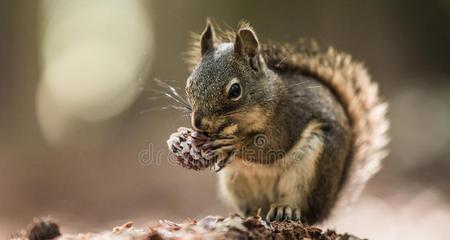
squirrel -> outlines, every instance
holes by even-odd
[[[219,174],[219,187],[222,197],[240,213],[246,216],[260,214],[269,221],[301,220],[309,224],[318,223],[328,217],[336,205],[344,204],[353,199],[360,193],[367,181],[380,169],[382,160],[387,154],[386,146],[389,141],[387,134],[389,123],[386,116],[387,104],[379,99],[377,83],[372,82],[363,64],[354,60],[347,54],[331,48],[323,52],[314,41],[301,40],[294,44],[270,42],[261,43],[252,27],[246,22],[240,23],[237,31],[216,29],[208,19],[203,34],[198,36],[190,53],[191,73],[187,80],[186,95],[191,108],[191,122],[193,130],[233,137],[214,140],[211,144],[215,155],[226,156],[229,163]]]

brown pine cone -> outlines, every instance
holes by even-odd
[[[204,170],[213,166],[214,166],[217,157],[209,158],[206,156],[210,149],[209,149],[203,145],[213,139],[204,134],[193,130],[188,128],[180,127],[178,131],[172,134],[167,142],[169,149],[177,156],[178,164],[185,168],[199,171],[200,170]]]

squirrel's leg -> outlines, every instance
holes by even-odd
[[[278,200],[277,204],[283,206],[296,207],[300,209],[301,217],[308,223],[313,223],[319,221],[327,216],[335,202],[345,162],[347,157],[350,140],[348,128],[333,121],[311,121],[303,131],[300,139],[291,149],[281,163],[284,170],[280,177],[277,187]],[[278,206],[275,219],[286,219],[286,210],[282,213]],[[273,219],[273,213],[266,217]]]
[[[273,191],[271,190],[275,188],[276,180],[278,173],[272,171],[270,166],[249,163],[237,157],[225,168],[219,174],[219,185],[221,198],[231,205],[240,214],[247,216],[251,216],[260,213],[265,217],[270,208],[270,203],[274,201]]]
[[[317,121],[311,121],[302,132],[301,136],[299,139],[283,158],[277,162],[278,168],[282,169],[280,173],[276,190],[276,201],[271,206],[266,216],[266,221],[274,221],[293,220],[297,221],[301,219],[304,211],[308,211],[308,204],[307,199],[311,192],[314,179],[318,163],[324,151],[325,147],[323,127],[321,123]]]

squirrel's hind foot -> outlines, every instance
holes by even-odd
[[[293,208],[287,205],[273,204],[272,204],[266,216],[266,221],[270,222],[273,221],[284,221],[288,220],[295,221],[299,221],[301,220],[301,216],[300,209],[298,208]]]

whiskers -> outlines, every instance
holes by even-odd
[[[143,114],[154,111],[159,110],[163,110],[161,111],[172,109],[179,110],[183,112],[184,113],[183,115],[187,116],[191,113],[189,111],[188,113],[184,107],[182,107],[174,105],[167,105],[169,106],[158,107],[146,109],[139,112],[139,114]]]
[[[192,109],[190,105],[185,96],[179,93],[180,92],[185,91],[180,88],[168,83],[169,81],[174,82],[176,81],[172,80],[163,80],[156,78],[153,81],[155,84],[152,88],[144,89],[144,91],[149,91],[160,95],[149,97],[148,100],[170,99],[173,102],[169,105],[165,106],[146,109],[140,112],[142,114],[157,110],[166,110],[173,109],[181,111],[186,115],[188,115],[191,113]]]
[[[275,63],[275,68],[278,68],[276,69],[280,68],[280,67],[287,59],[289,55],[286,56],[280,60],[276,65]]]
[[[289,85],[289,87],[292,87],[306,84],[310,82],[310,80],[304,80],[306,81],[302,81],[302,82]]]
[[[184,89],[176,86],[175,87],[176,81],[172,80],[162,80],[155,77],[152,82],[151,88],[146,88],[142,91],[148,91],[155,94],[147,98],[149,101],[155,101],[168,99],[171,101],[166,106],[160,107],[156,107],[142,110],[139,114],[142,114],[154,111],[163,111],[173,109],[180,111],[187,117],[192,112],[192,108],[185,96]],[[277,91],[273,91],[268,87],[263,85],[248,94],[257,95],[266,95],[262,98],[258,97],[260,103],[269,103],[280,100],[280,97]],[[294,88],[309,89],[321,88],[322,86],[314,80],[305,80],[293,83],[286,83],[286,88],[290,89]],[[224,118],[234,114],[245,113],[250,106],[245,104],[239,109],[227,112],[222,115]]]
[[[289,88],[301,85],[312,83],[314,81],[308,80],[304,80],[306,81],[303,81],[299,83],[292,84],[288,86]],[[308,89],[319,88],[322,86],[318,85],[313,85],[315,86],[307,86],[301,87],[304,89]]]

